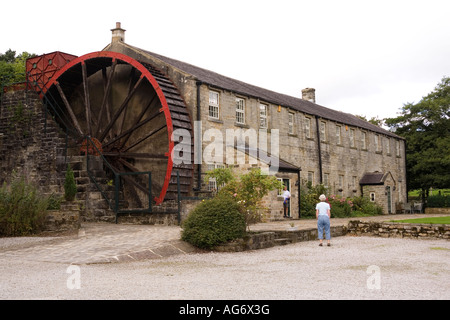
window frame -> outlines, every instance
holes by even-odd
[[[217,91],[209,90],[209,102],[208,117],[212,119],[219,120],[220,118],[220,93]],[[217,102],[212,101],[211,96],[213,94],[215,94],[217,97]]]
[[[350,144],[350,148],[356,148],[356,144],[355,137],[356,130],[354,129],[350,129],[349,136]]]
[[[363,150],[367,150],[367,132],[365,131],[361,131],[361,149]]]
[[[327,122],[325,121],[320,121],[319,126],[320,124],[320,136],[321,142],[326,142],[327,140]]]
[[[311,126],[312,122],[310,117],[306,117],[304,118],[305,128],[305,136],[307,139],[311,139]]]
[[[338,125],[336,125],[336,138],[337,142],[336,144],[338,145],[342,145],[342,126]]]
[[[294,125],[295,113],[291,112],[288,112],[288,134],[294,135]]]
[[[236,116],[235,120],[237,124],[241,124],[244,125],[245,123],[246,118],[245,115],[245,99],[237,97],[236,98]],[[241,115],[241,119],[240,118],[239,115]],[[239,108],[241,107],[242,109]],[[243,120],[241,121],[239,120]]]
[[[207,188],[208,191],[213,191],[217,192],[223,185],[222,186],[218,186],[215,178],[209,178]],[[207,171],[211,171],[218,168],[225,168],[225,165],[223,164],[211,163],[213,164],[207,164]]]
[[[259,106],[259,128],[266,129],[268,128],[268,105],[263,103],[260,103]],[[264,110],[264,114],[262,114],[262,110]],[[264,122],[264,126],[263,124]]]

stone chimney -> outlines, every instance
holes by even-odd
[[[315,89],[313,88],[306,88],[302,90],[302,99],[305,100],[315,103],[316,102],[315,97]]]
[[[119,41],[124,42],[125,38],[125,30],[121,28],[121,24],[120,22],[116,22],[116,27],[115,29],[111,29],[112,33],[112,44],[113,42],[117,42]]]

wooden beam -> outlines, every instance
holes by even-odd
[[[110,92],[112,85],[112,78],[114,74],[116,65],[117,65],[117,60],[113,58],[113,63],[107,79],[106,85],[102,102],[98,119],[99,121],[97,128],[97,130],[95,136],[98,136],[100,132],[100,124],[105,108],[107,109],[107,113],[109,120],[107,121],[110,121],[109,105],[108,100],[110,93]],[[105,76],[106,71],[103,73]]]
[[[87,131],[90,136],[92,136],[91,123],[91,118],[90,101],[88,84],[86,66],[85,62],[84,61],[80,64],[82,65],[83,87],[84,89],[85,107],[86,115],[87,127]]]
[[[81,136],[84,136],[84,134],[71,107],[59,83],[57,82],[55,82],[55,84],[62,99],[65,105],[71,119],[76,129]]]
[[[114,115],[105,130],[101,135],[99,140],[102,142],[123,111],[127,106],[129,101],[138,87],[142,81],[145,75],[141,75],[140,79],[138,81],[135,85],[133,89],[128,95],[125,99],[120,107]]]

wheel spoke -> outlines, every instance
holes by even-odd
[[[83,61],[81,65],[82,65],[83,86],[84,90],[85,105],[86,115],[87,127],[87,131],[89,135],[92,135],[91,124],[91,118],[90,101],[88,84],[86,66],[85,62]]]
[[[133,86],[133,80],[135,77],[135,73],[136,69],[135,68],[131,68],[129,77],[128,89],[128,93],[129,93],[133,90],[132,84]],[[128,109],[125,109],[122,115],[122,119],[118,132],[122,132],[123,128],[126,118],[126,116]]]
[[[119,140],[127,135],[131,135],[131,133],[152,120],[161,114],[159,113],[156,114],[138,123],[131,128],[122,133],[116,137],[108,141],[107,143],[103,144],[104,149],[105,148]],[[126,143],[124,142],[122,145],[123,145]]]
[[[115,68],[117,64],[117,60],[113,58],[113,63],[107,79],[106,85],[102,102],[99,115],[98,120],[101,121],[104,111],[105,107],[107,110],[108,121],[110,121],[109,105],[108,100],[110,93],[110,92],[112,85],[112,78],[114,74]],[[98,136],[100,131],[100,124],[99,126],[98,124],[97,129],[95,136]],[[102,69],[104,70],[104,79],[106,76],[106,69]]]
[[[133,88],[133,89],[127,96],[123,102],[121,106],[114,115],[113,117],[105,129],[105,130],[100,137],[100,142],[102,142],[123,111],[127,106],[129,101],[140,84],[144,78],[142,74],[140,78],[137,82]]]
[[[166,127],[166,125],[165,124],[160,127],[152,131],[148,134],[143,137],[132,144],[126,148],[121,151],[127,151],[131,149],[137,145],[141,143],[150,137]]]
[[[75,127],[79,134],[82,136],[84,135],[82,130],[74,113],[58,81],[55,84],[60,95],[69,113],[69,115],[74,124]]]
[[[167,159],[167,155],[158,154],[144,153],[138,153],[118,152],[103,152],[102,155],[109,157],[129,158],[135,158],[154,159]]]
[[[154,102],[158,103],[160,101],[155,98],[158,96],[154,95],[150,101],[141,113],[137,118],[135,123],[134,126],[135,127],[138,125],[144,115],[147,111],[149,109],[154,105]],[[128,140],[131,136],[133,132],[130,132],[124,139],[119,149],[122,149],[125,145]],[[160,111],[157,112],[159,113],[151,117],[152,118],[153,118],[160,114]]]

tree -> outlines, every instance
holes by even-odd
[[[261,211],[265,209],[262,205],[262,200],[270,191],[283,188],[283,184],[275,177],[270,175],[264,174],[260,168],[253,168],[246,173],[241,175],[238,177],[232,173],[231,168],[219,168],[208,172],[206,179],[215,178],[217,185],[225,184],[219,191],[219,195],[224,194],[231,196],[236,200],[239,205],[241,212],[244,214],[247,227],[252,223],[261,221]]]
[[[398,117],[385,119],[387,124],[392,131],[406,139],[406,165],[409,190],[422,189],[423,199],[427,195],[430,187],[437,188],[445,188],[450,186],[450,77],[444,77],[434,90],[416,104],[408,103],[404,105]]]
[[[24,82],[26,79],[25,75],[26,71],[26,60],[36,56],[35,54],[31,54],[27,52],[23,52],[16,57],[16,51],[9,49],[4,54],[0,54],[0,86],[13,83]]]
[[[384,123],[384,119],[380,119],[377,117],[371,117],[371,118],[369,121],[365,116],[361,115],[354,115],[357,117],[374,125],[381,127],[383,127]]]

